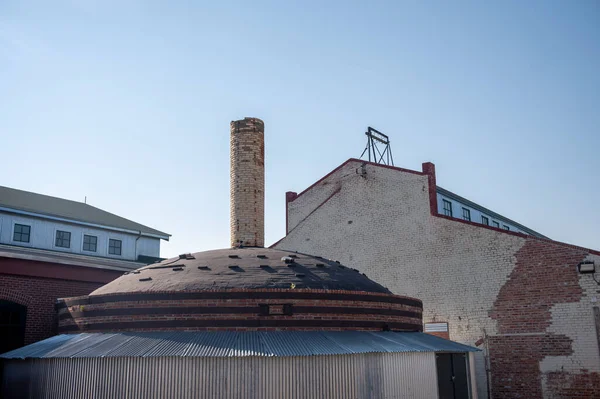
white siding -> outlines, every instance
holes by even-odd
[[[528,234],[519,229],[515,226],[500,219],[494,218],[488,214],[480,212],[480,211],[451,198],[449,198],[437,193],[438,210],[438,214],[445,215],[444,208],[444,204],[443,200],[449,201],[452,205],[452,217],[463,220],[463,207],[470,210],[471,221],[477,223],[482,223],[482,216],[489,218],[489,226],[494,227],[493,223],[494,221],[499,223],[499,228],[504,229],[504,225],[509,226],[510,231]]]
[[[158,257],[160,253],[160,239],[145,237],[140,237],[136,244],[137,235],[66,223],[27,216],[0,212],[0,243],[19,246],[95,256],[129,260],[136,260],[138,255],[144,255]],[[30,243],[17,242],[13,241],[13,232],[15,223],[31,226]],[[55,247],[56,230],[71,232],[70,248]],[[97,252],[83,251],[83,235],[97,236]],[[108,254],[109,239],[122,240],[122,251],[120,256]]]

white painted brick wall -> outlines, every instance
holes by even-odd
[[[361,163],[351,161],[288,205],[289,234],[277,244],[277,248],[324,256],[360,270],[395,293],[417,297],[424,302],[423,322],[448,321],[451,340],[472,345],[486,333],[490,335],[498,334],[496,323],[488,314],[500,290],[515,266],[516,259],[514,255],[525,243],[525,238],[432,216],[430,212],[428,177],[368,164],[366,179],[355,173]],[[568,362],[578,362],[593,371],[600,371],[598,349],[591,332],[593,325],[590,302],[591,292],[597,288],[586,281],[586,295],[579,304],[562,304],[553,308],[553,326],[549,330],[565,334],[574,339],[574,355],[567,360],[547,359],[542,364],[543,371],[559,368]],[[476,355],[476,372],[479,397],[487,397],[486,371],[482,351]],[[339,192],[323,205],[318,206],[339,187]],[[588,333],[582,334],[573,331],[587,327]]]

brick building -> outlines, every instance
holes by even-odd
[[[263,123],[253,117],[231,123],[232,180],[231,185],[231,248],[185,254],[131,271],[87,295],[58,299],[57,304],[58,336],[0,355],[4,375],[0,377],[0,397],[58,397],[133,398],[164,397],[191,398],[318,398],[331,397],[354,398],[474,398],[473,355],[479,349],[422,333],[422,302],[416,298],[395,294],[358,271],[336,262],[301,253],[264,248],[264,169]],[[77,382],[65,377],[75,374]]]
[[[47,338],[56,332],[55,303],[58,298],[85,295],[129,271],[159,259],[161,239],[168,239],[170,235],[83,203],[0,186],[0,353]]]
[[[287,192],[286,197],[287,235],[272,247],[317,254],[338,260],[365,273],[371,278],[397,292],[420,298],[424,303],[423,322],[451,339],[483,349],[476,357],[476,376],[479,397],[510,398],[600,398],[599,312],[597,302],[600,291],[591,274],[579,274],[577,266],[584,261],[600,263],[600,252],[487,225],[440,214],[434,164],[425,163],[421,172],[350,159],[301,193]]]

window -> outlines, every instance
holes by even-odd
[[[19,224],[15,224],[14,227],[13,241],[29,243],[30,241],[30,236],[31,226]]]
[[[57,230],[56,233],[55,246],[58,247],[66,248],[70,248],[70,245],[71,233],[69,232]]]
[[[510,230],[509,226],[507,225],[503,225],[503,228],[506,230]]]
[[[498,228],[500,227],[499,222],[495,221],[492,221],[493,226],[497,228]]]
[[[482,224],[490,226],[489,225],[489,218],[485,216],[481,216],[481,222]]]
[[[83,250],[85,251],[96,252],[97,250],[97,237],[95,236],[88,235],[84,235],[83,244]]]
[[[109,239],[109,254],[116,255],[121,255],[122,241],[120,240],[113,239]]]
[[[450,201],[443,199],[443,207],[444,215],[452,217],[452,204]]]
[[[472,221],[471,220],[470,210],[466,208],[462,208],[463,214],[463,219],[468,221]]]

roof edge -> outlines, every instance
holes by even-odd
[[[78,358],[82,359],[132,357],[138,358],[175,357],[216,358],[265,357],[263,358],[302,356],[360,355],[368,353],[390,354],[395,353],[456,353],[481,352],[479,348],[420,332],[358,331],[337,331],[318,330],[314,331],[232,331],[222,332],[212,331],[199,333],[186,331],[172,331],[152,332],[152,339],[148,341],[149,334],[141,332],[85,333],[58,335],[0,355],[0,359],[21,359]],[[187,349],[183,353],[181,347],[172,345],[173,340],[186,345]],[[216,341],[220,343],[220,350],[215,350],[213,346]],[[239,342],[248,343],[240,347]],[[76,345],[83,341],[84,346]],[[256,344],[246,346],[252,342]]]
[[[83,254],[54,251],[43,249],[0,244],[0,257],[33,261],[59,264],[71,266],[126,272],[132,271],[144,266],[144,263],[128,260],[91,256]]]
[[[131,230],[117,227],[94,223],[86,222],[79,220],[48,214],[23,210],[14,208],[8,208],[0,205],[0,211],[17,214],[58,221],[86,226],[93,227],[120,232],[145,236],[148,237],[162,239],[169,241],[171,234],[160,232],[165,235],[160,235],[151,233],[143,232],[139,230]]]
[[[374,166],[405,172],[420,175],[426,175],[426,173],[404,168],[381,164],[360,159],[354,158],[350,158],[341,164],[311,185],[301,192],[295,195],[294,198],[289,200],[288,202],[292,202],[299,197],[304,194],[317,185],[345,166],[352,162],[358,162]]]
[[[510,219],[510,218],[503,216],[491,210],[468,199],[454,193],[437,185],[436,186],[436,192],[460,202],[464,203],[466,205],[476,209],[491,216],[492,218],[499,219],[514,225],[525,232],[537,237],[541,238],[550,239],[543,235],[538,232]]]

